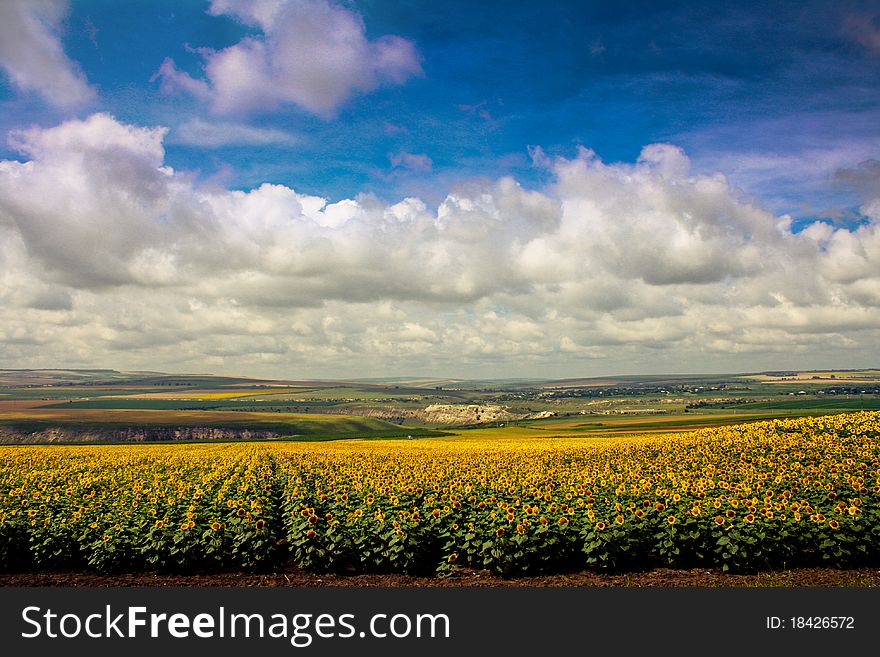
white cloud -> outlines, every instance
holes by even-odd
[[[206,80],[195,79],[177,68],[172,60],[166,58],[157,74],[165,90],[181,89],[208,103],[218,114],[238,114],[292,104],[316,115],[331,116],[354,92],[368,92],[383,84],[401,84],[411,77],[421,73],[420,59],[413,42],[390,34],[369,41],[361,16],[354,11],[325,0],[284,0],[280,2],[253,0],[213,0],[209,13],[216,15],[228,15],[259,30],[259,34],[219,51],[204,51]]]
[[[225,122],[209,122],[198,118],[194,118],[179,125],[169,136],[169,142],[211,148],[218,148],[226,146],[249,145],[289,145],[296,144],[299,140],[297,136],[283,130],[253,127],[245,124]]]
[[[828,187],[828,182],[838,177],[839,171],[847,169],[862,160],[869,160],[880,152],[880,139],[843,139],[832,145],[821,148],[804,148],[785,154],[757,151],[746,152],[717,150],[713,152],[710,164],[723,170],[739,186],[764,199],[771,199],[773,195],[790,196],[808,193],[819,197]],[[783,205],[791,207],[791,201],[787,201]]]
[[[96,153],[102,156],[119,151],[131,156],[144,159],[152,165],[160,166],[164,157],[163,140],[167,132],[167,128],[147,128],[121,124],[107,113],[97,113],[82,121],[70,121],[52,128],[36,128],[12,131],[8,139],[10,146],[36,160],[44,161]]]
[[[138,368],[234,371],[272,375],[333,376],[417,372],[452,375],[581,374],[598,371],[761,369],[799,365],[855,366],[880,348],[880,200],[867,200],[863,209],[870,222],[853,230],[818,223],[794,235],[789,218],[776,216],[733,192],[723,175],[695,175],[681,149],[665,144],[648,145],[634,164],[607,164],[587,150],[574,159],[541,159],[554,181],[543,190],[528,190],[512,179],[461,182],[434,211],[414,197],[390,205],[368,195],[333,202],[268,183],[247,192],[200,186],[164,165],[164,128],[131,127],[100,113],[85,120],[16,133],[12,139],[27,161],[0,161],[0,358],[12,366],[100,365]]]
[[[401,151],[401,152],[389,154],[389,159],[392,169],[420,173],[431,173],[433,166],[433,162],[430,157],[424,154],[417,154]]]
[[[94,98],[95,94],[77,65],[65,55],[59,37],[62,22],[67,12],[67,3],[63,0],[4,0],[0,5],[0,65],[15,86],[23,90],[37,92],[52,104],[62,107],[72,107],[82,105]]]

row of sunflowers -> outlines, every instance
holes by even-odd
[[[0,448],[0,567],[7,569],[89,569],[101,572],[263,570],[294,564],[308,570],[348,572],[447,573],[461,568],[487,570],[505,575],[572,571],[587,568],[620,570],[665,565],[676,567],[703,565],[738,571],[806,565],[853,566],[880,561],[880,413],[857,413],[824,417],[777,420],[667,435],[602,438],[465,437],[403,441],[290,442],[204,445],[50,446]]]

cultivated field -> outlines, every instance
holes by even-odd
[[[362,437],[379,439],[434,436],[468,430],[491,440],[502,435],[538,436],[598,436],[676,432],[762,420],[880,409],[880,381],[877,370],[852,370],[723,375],[626,376],[554,381],[527,380],[461,381],[434,379],[404,379],[345,381],[276,381],[202,375],[176,375],[147,372],[124,373],[111,370],[0,370],[0,443],[211,441],[269,439],[300,440],[330,440]]]
[[[10,446],[0,448],[0,566],[12,570],[85,568],[100,572],[155,570],[183,572],[238,569],[266,570],[288,562],[310,571],[417,573],[446,573],[462,568],[512,575],[597,569],[618,570],[660,565],[678,567],[701,565],[735,571],[780,567],[877,565],[880,557],[880,413],[864,412],[843,415],[779,420],[704,429],[689,433],[603,438],[558,436],[525,428],[463,431],[448,437],[377,442],[267,443],[200,445]]]

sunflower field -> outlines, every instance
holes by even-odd
[[[608,438],[582,438],[460,437],[404,441],[292,442],[206,445],[18,446],[0,447],[0,569],[90,569],[98,572],[264,570],[295,565],[308,570],[346,572],[448,573],[460,568],[486,570],[505,575],[562,572],[589,568],[620,570],[661,565],[676,567],[702,565],[738,571],[812,565],[844,567],[880,563],[880,413],[779,420],[675,434]]]

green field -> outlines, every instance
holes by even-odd
[[[500,439],[523,432],[536,436],[594,436],[669,432],[783,417],[797,417],[862,410],[880,410],[880,373],[876,370],[704,375],[621,376],[547,381],[528,379],[465,381],[425,378],[376,379],[351,381],[261,380],[234,377],[83,370],[0,370],[0,440],[9,443],[83,439],[90,441],[162,440],[164,436],[185,435],[188,441],[207,434],[216,439],[266,438],[308,440],[422,438],[444,431],[463,436],[476,432]]]
[[[315,407],[331,407],[340,403],[332,401],[295,401],[275,400],[275,401],[231,399],[201,400],[197,399],[145,399],[115,398],[109,399],[101,397],[82,401],[73,401],[46,405],[41,408],[70,409],[121,409],[144,410],[253,410],[272,409],[281,407],[295,409]]]
[[[874,397],[864,397],[866,398],[825,399],[783,400],[742,404],[730,410],[749,412],[757,410],[819,410],[823,411],[834,410],[880,410],[880,398]]]

